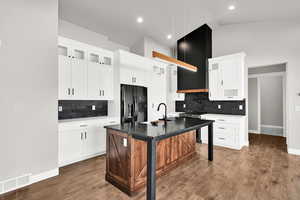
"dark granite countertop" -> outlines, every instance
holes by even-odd
[[[172,121],[168,121],[166,125],[162,122],[155,126],[151,124],[147,124],[137,123],[133,124],[129,123],[117,125],[105,126],[105,128],[114,130],[118,131],[132,135],[133,138],[146,141],[150,139],[160,140],[168,138],[182,133],[201,128],[202,127],[207,126],[213,123],[215,121],[209,120],[204,120],[193,118],[185,118],[181,117],[179,118],[168,118]]]

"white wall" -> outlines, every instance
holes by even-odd
[[[120,44],[110,41],[108,37],[95,32],[89,30],[82,27],[63,20],[59,20],[58,32],[60,36],[61,36],[75,40],[95,46],[114,51],[118,49],[129,50],[129,48]]]
[[[257,78],[249,78],[248,84],[249,88],[248,93],[249,109],[248,119],[249,117],[249,130],[252,131],[259,131],[258,116],[258,107],[259,103],[258,96],[258,82]]]
[[[260,98],[261,96],[261,124],[263,125],[276,126],[282,127],[283,125],[283,80],[282,76],[261,76],[263,77],[259,77],[260,81],[261,93]]]
[[[300,104],[300,97],[296,94],[300,92],[300,81],[299,77],[300,71],[300,61],[299,57],[300,53],[300,22],[278,22],[270,23],[264,22],[266,23],[260,23],[238,24],[219,27],[213,31],[213,56],[219,56],[242,51],[246,52],[247,56],[246,60],[247,66],[252,67],[259,66],[263,66],[281,63],[287,63],[287,123],[288,148],[296,149],[300,149],[300,135],[298,134],[300,129],[300,112],[296,112],[295,107]]]
[[[0,40],[2,40],[2,45],[0,48],[0,64],[1,68],[0,79],[0,89],[1,93],[0,102],[1,117],[0,162],[0,181],[28,173],[36,174],[57,168],[58,166],[58,131],[57,114],[58,80],[57,39],[58,9],[58,4],[57,0],[48,1],[32,0],[21,1],[19,0],[0,1]]]

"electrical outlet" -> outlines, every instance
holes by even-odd
[[[239,110],[243,110],[243,105],[239,105]]]
[[[92,110],[96,110],[96,106],[94,105],[92,105]]]
[[[62,106],[58,106],[58,111],[61,112],[63,111],[63,107]]]
[[[127,147],[127,138],[123,138],[123,146],[126,147]]]
[[[220,105],[218,105],[218,109],[221,109],[223,107]]]

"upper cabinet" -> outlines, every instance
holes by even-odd
[[[58,49],[59,47],[58,63],[59,61],[59,99],[81,99],[86,97],[86,75],[87,71],[86,52],[73,46],[62,43],[60,43]]]
[[[148,121],[152,121],[163,118],[164,112],[164,110],[157,111],[158,105],[161,103],[167,103],[167,74],[166,69],[167,65],[161,62],[156,61],[152,61],[150,72],[149,70],[147,78],[148,80]]]
[[[237,54],[230,55],[209,59],[209,99],[214,101],[223,100],[229,101],[232,100],[241,100],[245,99],[245,53],[239,53]]]
[[[59,100],[66,100],[113,100],[113,52],[108,51],[100,48],[95,47],[62,37],[59,37],[58,51],[59,71]]]
[[[123,50],[120,50],[116,52],[116,58],[120,72],[120,83],[123,84],[141,86],[147,86],[148,82],[147,81],[147,71],[149,71],[151,67],[151,60],[142,56],[137,55]]]
[[[208,92],[208,86],[207,82],[208,60],[212,55],[212,31],[210,27],[205,24],[177,41],[177,59],[179,60],[195,66],[198,68],[197,72],[194,72],[178,67],[178,92],[182,93],[201,92]]]
[[[106,52],[102,50],[96,49],[93,50],[91,49],[88,54],[88,80],[87,84],[88,96],[89,99],[102,100],[112,100],[113,98],[113,58],[113,53],[111,52]]]
[[[177,93],[178,88],[177,87],[177,66],[176,68],[172,67],[170,70],[170,87],[169,85],[170,91],[171,99],[177,101],[184,101],[185,99],[185,94],[183,93]]]

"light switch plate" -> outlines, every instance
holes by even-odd
[[[223,107],[220,105],[218,105],[218,109],[221,109]]]
[[[96,106],[94,105],[92,105],[92,110],[96,110]]]
[[[186,108],[186,104],[183,104],[183,108]]]
[[[58,106],[58,111],[61,112],[63,111],[63,107],[62,106]]]
[[[239,110],[243,110],[243,105],[239,105]]]
[[[295,111],[298,112],[300,112],[300,105],[296,105]]]

